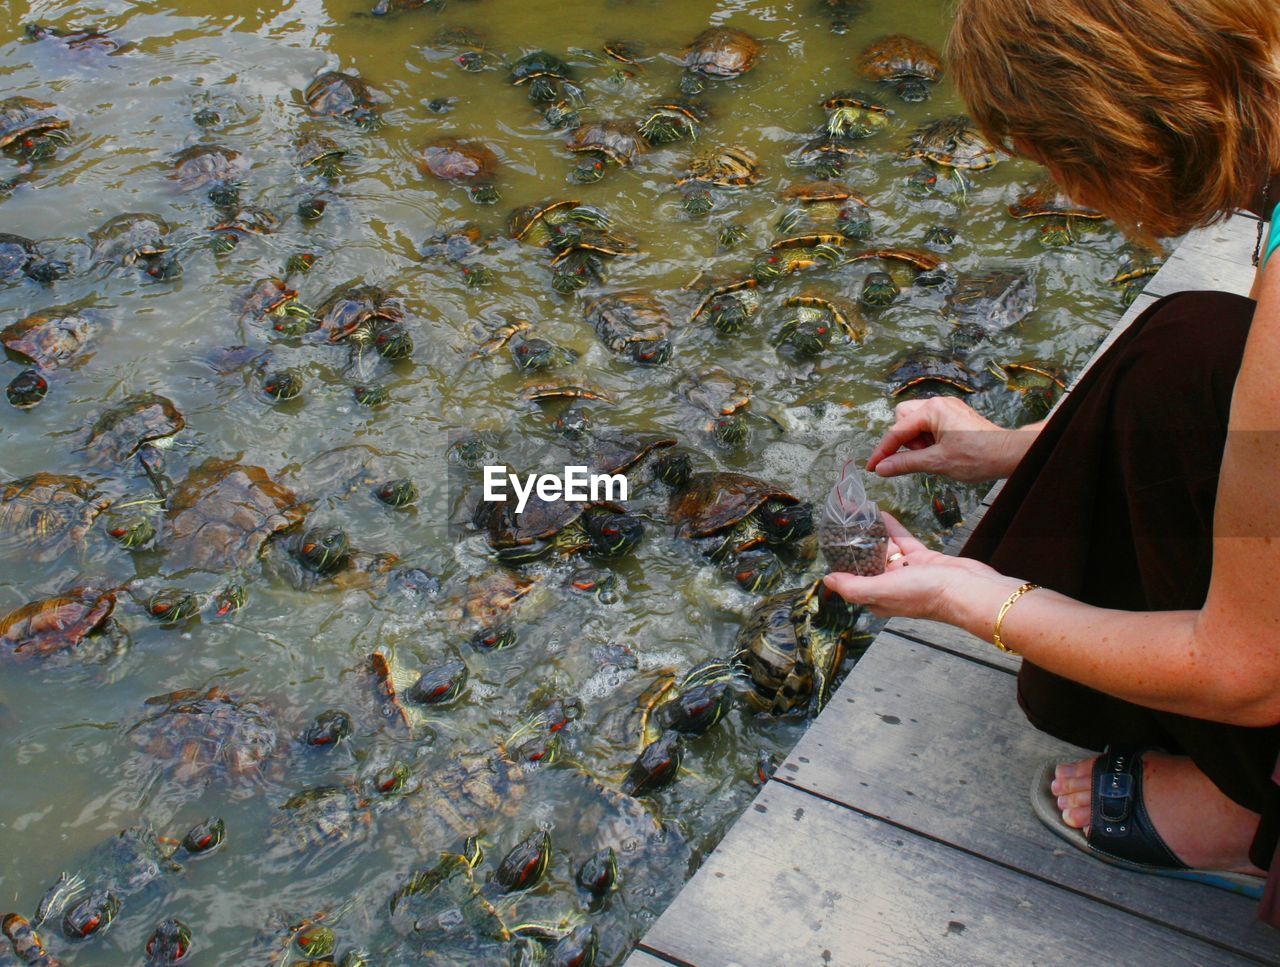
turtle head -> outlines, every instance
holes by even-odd
[[[682,207],[687,214],[694,216],[703,216],[709,214],[714,206],[714,199],[711,190],[704,185],[695,185],[684,192]]]
[[[388,798],[396,795],[404,791],[409,782],[411,771],[408,765],[402,762],[395,762],[378,770],[369,780],[371,790],[381,797]]]
[[[655,461],[654,470],[656,477],[665,484],[675,489],[681,489],[687,484],[693,473],[693,455],[689,450],[679,447],[669,447]]]
[[[165,624],[177,624],[195,616],[200,612],[200,602],[196,593],[180,588],[164,588],[152,595],[146,605],[147,612],[154,618]]]
[[[188,956],[191,948],[192,932],[188,926],[176,918],[169,918],[158,925],[146,943],[145,949],[148,965],[173,965],[182,963]]]
[[[709,430],[717,445],[726,450],[735,450],[743,448],[750,436],[749,427],[745,418],[740,414],[732,414],[718,417],[711,421]]]
[[[866,207],[861,205],[851,205],[842,208],[837,217],[836,228],[839,233],[847,238],[861,240],[869,238],[871,234],[871,219]]]
[[[608,557],[620,556],[629,552],[640,542],[644,533],[644,523],[637,517],[625,513],[599,512],[587,516],[586,528],[591,540],[591,551],[599,556]]]
[[[62,927],[63,933],[68,939],[79,940],[85,939],[98,933],[110,924],[120,909],[121,903],[117,895],[109,890],[96,890],[84,897],[67,910],[63,918]]]
[[[352,723],[350,717],[345,711],[338,709],[330,709],[320,713],[313,719],[311,724],[302,734],[302,741],[308,746],[318,748],[328,748],[337,744],[350,735],[352,731]]]
[[[384,358],[396,360],[405,358],[412,354],[414,346],[413,339],[406,327],[399,323],[392,323],[379,327],[374,335],[373,342],[376,349]]]
[[[774,500],[766,503],[758,512],[758,517],[770,543],[777,544],[792,542],[807,536],[814,530],[812,507],[808,502],[790,503]]]
[[[129,549],[139,548],[148,543],[155,535],[155,529],[148,516],[140,512],[129,514],[113,514],[108,526],[108,534],[122,547]]]
[[[736,583],[744,592],[752,594],[765,594],[775,585],[782,575],[782,564],[776,554],[766,549],[752,549],[737,555],[730,563],[729,569]]]
[[[7,385],[6,393],[9,403],[17,409],[27,409],[33,407],[43,400],[47,394],[49,385],[46,379],[33,369],[27,369],[20,373]]]
[[[571,178],[577,184],[589,184],[598,181],[604,176],[606,166],[604,161],[597,157],[588,156],[580,162],[572,171]]]
[[[746,304],[733,294],[729,293],[716,298],[709,306],[707,312],[712,326],[719,332],[729,335],[740,332],[748,322],[750,314]]]
[[[910,103],[918,103],[928,100],[931,95],[930,84],[927,79],[920,77],[906,77],[898,80],[894,85],[894,92],[904,101]]]
[[[515,627],[508,622],[483,628],[473,634],[470,639],[471,646],[477,650],[486,652],[501,650],[514,646],[518,640]]]
[[[219,847],[225,839],[226,830],[224,821],[219,817],[210,817],[198,823],[189,830],[181,841],[181,849],[189,856],[200,856],[210,853]]]
[[[501,198],[501,194],[493,185],[480,185],[469,190],[469,196],[472,201],[477,204],[496,204]]]
[[[313,528],[305,533],[298,545],[297,556],[303,566],[317,574],[331,574],[341,569],[346,561],[349,550],[349,541],[345,532],[340,529]]]
[[[659,365],[665,362],[670,358],[672,351],[671,343],[665,338],[636,341],[630,347],[631,358],[639,365]]]
[[[171,254],[154,256],[146,261],[145,271],[148,276],[158,281],[172,281],[181,277],[183,273],[183,267],[179,258]]]
[[[882,307],[890,305],[897,297],[900,291],[893,279],[887,272],[877,271],[868,274],[864,280],[861,299],[865,305],[873,307]]]
[[[601,602],[607,604],[617,600],[617,576],[612,571],[591,567],[577,569],[571,576],[567,583],[572,590],[580,593],[594,596]]]

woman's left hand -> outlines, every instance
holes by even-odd
[[[826,586],[850,602],[864,605],[878,617],[914,617],[946,621],[951,617],[949,603],[975,584],[1001,578],[999,572],[977,561],[948,555],[931,550],[915,538],[892,515],[881,513],[890,536],[889,551],[890,560],[884,574],[872,577],[863,577],[841,572],[830,573],[825,579]]]

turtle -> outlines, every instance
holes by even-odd
[[[839,35],[846,34],[853,21],[865,13],[868,5],[867,0],[818,0],[814,5],[819,12],[829,18],[829,27],[832,33]]]
[[[702,429],[709,434],[720,447],[737,450],[745,445],[750,431],[745,417],[755,388],[749,380],[729,373],[717,367],[710,367],[705,369],[683,373],[676,382],[676,389],[681,398],[696,410],[703,423]]]
[[[598,387],[579,383],[551,382],[549,383],[534,383],[524,388],[520,394],[521,399],[533,403],[541,403],[549,400],[582,399],[602,402],[610,405],[615,402],[614,398]]]
[[[676,180],[676,186],[682,189],[684,199],[683,206],[690,214],[704,214],[712,208],[711,188],[733,188],[748,187],[758,183],[762,177],[761,167],[753,154],[743,147],[734,145],[715,149],[698,155],[691,159],[684,174]]]
[[[803,218],[818,226],[834,225],[837,232],[849,239],[864,240],[871,234],[870,204],[846,184],[828,180],[819,180],[790,186],[779,194],[782,200],[792,205],[778,222],[778,230],[788,234],[798,227]]]
[[[569,294],[595,281],[602,282],[606,260],[635,254],[637,250],[635,242],[591,228],[584,229],[562,227],[553,230],[557,233],[549,247],[560,248],[551,263],[551,285],[554,290],[563,294]]]
[[[61,654],[98,650],[85,645],[105,642],[110,654],[118,651],[123,633],[112,617],[117,600],[114,590],[88,587],[71,588],[52,597],[32,601],[0,618],[0,655],[20,659],[42,659]]]
[[[1102,213],[1071,201],[1050,179],[1043,179],[1033,184],[1007,207],[1010,216],[1016,219],[1043,219],[1040,235],[1042,243],[1050,246],[1068,244],[1074,241],[1079,223],[1100,221],[1106,218]]]
[[[586,320],[593,326],[600,339],[611,351],[623,355],[642,365],[658,365],[670,358],[671,346],[667,338],[671,327],[670,317],[665,307],[653,296],[639,291],[615,293],[595,300],[587,305],[584,312]]]
[[[696,141],[701,132],[702,126],[709,118],[709,112],[705,106],[691,99],[678,97],[658,100],[649,105],[637,128],[639,135],[650,145],[668,144],[684,140]]]
[[[40,283],[49,284],[70,274],[71,267],[64,261],[47,258],[42,254],[40,244],[30,238],[8,233],[0,233],[0,282],[12,281],[24,277]]]
[[[845,235],[827,232],[819,232],[805,235],[793,236],[777,240],[771,243],[768,251],[758,256],[752,263],[751,277],[762,283],[768,283],[794,272],[838,264],[846,259],[846,251],[851,242]]]
[[[693,473],[683,485],[673,488],[669,499],[668,514],[675,527],[676,538],[692,540],[706,558],[722,566],[742,584],[755,587],[762,577],[776,576],[778,566],[758,556],[747,559],[750,567],[742,568],[742,578],[738,578],[739,563],[748,552],[766,546],[770,550],[784,550],[795,546],[813,531],[812,506],[782,488],[754,477],[733,471]]]
[[[49,383],[36,369],[26,369],[19,373],[6,387],[6,397],[9,403],[17,409],[29,409],[43,401],[49,391]]]
[[[462,26],[450,26],[442,29],[436,34],[431,47],[423,50],[436,50],[449,57],[458,67],[467,72],[474,73],[489,69],[497,64],[498,59],[489,48],[488,42],[485,36],[473,28]]]
[[[515,642],[515,633],[512,621],[516,609],[538,584],[534,580],[513,575],[504,570],[495,570],[468,577],[461,588],[452,592],[439,611],[451,627],[457,627],[468,643]]]
[[[937,350],[918,349],[909,352],[895,361],[888,376],[891,386],[891,396],[898,397],[910,391],[914,396],[935,395],[948,389],[957,391],[961,394],[970,394],[978,390],[976,376],[959,361]]]
[[[118,53],[129,46],[122,45],[107,33],[97,30],[66,30],[49,25],[32,22],[23,25],[23,29],[28,39],[34,41],[52,40],[59,43],[70,51],[111,54]]]
[[[165,568],[171,573],[194,569],[216,572],[247,568],[258,556],[263,544],[274,534],[296,526],[305,518],[305,510],[294,493],[271,479],[263,468],[210,457],[191,472],[169,497],[163,542]]]
[[[1065,369],[1058,364],[1038,359],[1030,359],[998,363],[992,362],[989,369],[1007,388],[1020,396],[1024,413],[1033,421],[1045,418],[1060,394],[1066,390],[1068,377]]]
[[[902,154],[903,160],[922,159],[927,163],[921,174],[927,179],[939,167],[948,169],[959,186],[962,193],[967,190],[968,182],[965,173],[989,169],[1000,161],[1000,153],[978,130],[966,115],[952,115],[935,120],[923,126],[913,133],[909,146]]]
[[[337,590],[365,589],[383,580],[400,560],[396,555],[388,553],[373,554],[353,548],[345,531],[338,527],[318,526],[312,527],[290,539],[273,541],[268,544],[266,558],[270,572],[282,578],[298,590],[332,589]]]
[[[1126,263],[1108,282],[1110,286],[1120,288],[1122,301],[1126,307],[1132,304],[1145,287],[1148,279],[1155,275],[1163,264],[1163,257],[1144,251]]]
[[[510,354],[513,362],[517,369],[527,372],[542,372],[570,365],[580,357],[578,352],[538,337],[529,337],[525,331],[518,331],[510,340]]]
[[[405,764],[396,762],[377,770],[363,780],[347,784],[331,784],[306,788],[289,796],[280,806],[273,828],[291,854],[300,848],[311,852],[321,847],[341,842],[360,842],[368,835],[375,813],[396,803],[409,788],[409,769]]]
[[[864,77],[891,86],[897,96],[908,102],[920,102],[929,99],[932,84],[939,80],[943,72],[942,61],[938,53],[922,42],[902,34],[892,34],[875,39],[859,54],[858,67]]]
[[[373,130],[381,126],[382,121],[375,107],[382,98],[358,76],[340,71],[325,71],[316,76],[308,85],[302,96],[313,116],[345,118],[364,130]]]
[[[210,227],[210,231],[214,233],[213,248],[216,253],[223,254],[237,247],[242,237],[248,235],[273,235],[281,226],[281,219],[269,210],[257,206],[243,205],[233,210],[224,211],[223,215],[217,223]]]
[[[453,138],[441,138],[427,144],[419,151],[415,159],[418,166],[424,175],[466,187],[472,200],[478,203],[490,204],[500,200],[500,195],[492,183],[498,173],[499,157],[481,141],[466,141]]]
[[[170,399],[150,392],[131,395],[102,413],[90,425],[82,449],[92,464],[100,467],[121,466],[137,455],[145,472],[163,496],[165,490],[159,450],[167,446],[170,440],[185,427],[185,418]]]
[[[24,161],[37,161],[53,156],[58,146],[70,142],[66,130],[70,125],[70,114],[55,105],[17,94],[0,102],[0,149]]]
[[[782,591],[763,599],[752,610],[735,638],[733,660],[745,673],[751,685],[747,695],[750,706],[777,716],[800,709],[816,716],[829,698],[834,680],[847,656],[861,657],[854,646],[852,632],[861,608],[847,603],[818,580],[806,586]]]
[[[915,249],[891,247],[860,250],[847,257],[846,262],[879,261],[895,265],[904,265],[916,272],[913,285],[934,286],[948,284],[953,281],[948,265],[937,255]],[[864,279],[860,302],[871,308],[879,308],[891,304],[899,293],[898,283],[890,273],[882,271],[869,273]]]
[[[89,360],[94,346],[107,327],[107,319],[100,312],[69,306],[55,306],[24,317],[0,331],[0,345],[23,361],[47,372],[63,368],[76,368]]]
[[[703,317],[718,331],[728,336],[741,331],[759,311],[760,299],[755,290],[759,283],[755,277],[749,277],[713,287],[695,309],[690,318],[691,323]]]
[[[562,59],[545,51],[538,50],[526,54],[517,60],[512,66],[509,77],[512,84],[519,86],[528,85],[528,99],[537,102],[548,102],[556,100],[566,83],[571,82],[573,78],[573,71]]]
[[[252,319],[259,322],[269,320],[274,331],[288,336],[309,331],[315,327],[311,310],[297,301],[298,292],[286,281],[277,277],[268,277],[254,281],[246,296],[239,301],[241,319]]]
[[[184,191],[205,191],[210,201],[220,208],[232,209],[239,204],[239,190],[248,166],[247,160],[237,151],[218,144],[204,144],[188,147],[173,156],[173,176]]]
[[[438,9],[443,5],[442,0],[379,0],[370,12],[374,16],[385,16],[392,12],[404,12],[427,8]]]
[[[333,139],[316,133],[302,133],[295,138],[293,144],[293,156],[294,162],[302,172],[313,172],[326,179],[337,178],[342,172],[342,163],[347,151]]]
[[[167,240],[172,228],[161,216],[145,213],[126,213],[112,217],[89,236],[91,258],[95,263],[127,267],[138,266],[153,278],[167,281],[177,278],[182,274],[182,267]]]
[[[636,125],[628,121],[612,120],[603,120],[582,124],[574,130],[566,145],[570,152],[588,155],[575,169],[572,178],[579,183],[586,183],[598,180],[603,175],[606,162],[622,167],[629,167],[637,154],[645,150],[645,143],[640,136]]]
[[[542,558],[553,551],[563,555],[585,553],[599,557],[617,557],[627,553],[638,544],[644,533],[644,524],[619,505],[607,502],[549,501],[535,495],[529,498],[522,512],[516,513],[514,500],[509,499],[493,502],[487,513],[486,528],[488,541],[498,561],[508,565],[518,565]]]
[[[734,79],[749,71],[758,61],[762,51],[760,42],[745,32],[731,28],[713,27],[701,32],[684,51],[682,62],[689,74],[718,79]]]
[[[841,333],[851,342],[861,342],[865,335],[865,327],[855,308],[819,296],[799,295],[784,300],[784,307],[797,310],[787,318],[771,340],[775,347],[788,346],[799,355],[817,355],[829,347],[835,334]]]
[[[187,924],[175,917],[168,917],[158,925],[147,940],[144,950],[147,958],[144,967],[169,967],[183,963],[188,959],[192,946],[192,930]]]
[[[0,546],[8,556],[20,548],[25,559],[43,563],[54,559],[70,549],[80,547],[95,521],[110,505],[111,501],[80,477],[42,472],[0,485]]]
[[[946,297],[945,308],[946,315],[955,326],[970,328],[975,332],[987,333],[1006,330],[1016,325],[1031,312],[1035,305],[1037,292],[1034,276],[1026,269],[1016,266],[995,266],[979,271],[963,273],[957,276]]]
[[[262,704],[237,697],[216,685],[206,689],[185,689],[147,699],[146,704],[160,709],[141,718],[126,730],[133,742],[143,748],[152,756],[163,761],[176,782],[223,777],[231,779],[258,778],[264,765],[279,753],[285,742],[271,712]]]
[[[869,158],[867,150],[861,144],[861,139],[845,135],[834,135],[824,126],[817,134],[810,137],[788,156],[787,162],[790,167],[811,168],[814,176],[819,179],[830,179],[839,176],[851,162]]]
[[[354,280],[338,286],[322,300],[313,315],[317,333],[331,343],[352,340],[358,344],[366,342],[373,338],[378,327],[390,324],[404,325],[409,319],[402,297],[398,292],[375,285]]]
[[[860,91],[849,91],[835,94],[822,103],[823,109],[828,112],[827,129],[832,136],[858,139],[870,137],[888,124],[895,112],[873,95]]]
[[[611,226],[611,220],[605,212],[592,206],[583,206],[577,199],[564,199],[525,206],[514,210],[508,218],[507,235],[515,240],[538,246],[548,246],[555,240],[564,236],[566,227],[591,228],[607,232]]]

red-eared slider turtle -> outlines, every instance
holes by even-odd
[[[1025,360],[991,364],[990,370],[1009,390],[1017,393],[1021,398],[1023,410],[1030,420],[1039,420],[1047,416],[1058,396],[1066,389],[1068,376],[1064,368],[1054,363],[1041,360]]]
[[[216,774],[234,778],[256,778],[264,764],[276,755],[284,742],[269,711],[259,703],[239,699],[217,685],[205,690],[187,689],[148,699],[147,704],[161,709],[142,718],[127,730],[133,741],[173,770],[173,780],[180,782],[205,779]]]
[[[959,183],[962,191],[967,187],[965,172],[985,170],[997,164],[1001,154],[978,130],[967,116],[956,115],[939,119],[923,126],[912,135],[910,145],[902,155],[902,159],[920,158],[929,165],[948,169]],[[927,168],[922,173],[927,176],[934,173]]]
[[[512,212],[508,219],[507,232],[509,237],[532,245],[545,246],[564,235],[566,227],[591,228],[607,232],[612,224],[607,214],[598,208],[583,205],[575,199],[565,199],[521,207]]]
[[[522,512],[517,513],[514,499],[492,503],[487,520],[487,538],[498,560],[504,564],[515,565],[539,559],[554,551],[566,555],[584,553],[600,557],[617,557],[627,553],[638,544],[644,533],[644,526],[640,519],[630,515],[619,505],[607,503],[585,503],[563,500],[549,501],[531,495]]]
[[[303,172],[316,173],[321,177],[330,179],[335,178],[342,173],[342,163],[347,151],[334,140],[326,136],[314,133],[306,133],[295,138],[293,144],[294,162]]]
[[[122,45],[106,33],[96,30],[67,30],[34,22],[25,24],[23,29],[29,40],[36,41],[49,40],[58,42],[69,50],[77,52],[112,54],[122,50]]]
[[[704,319],[720,332],[729,335],[740,332],[759,310],[761,301],[755,290],[759,283],[755,278],[748,278],[716,286],[710,290],[691,315],[690,322]]]
[[[613,352],[627,356],[637,363],[644,365],[658,365],[670,358],[671,346],[668,337],[671,326],[670,316],[665,307],[652,296],[641,292],[621,292],[595,300],[586,307],[585,316],[603,343]]]
[[[839,176],[851,162],[863,160],[869,157],[869,153],[858,138],[833,135],[825,126],[814,136],[809,138],[788,156],[787,164],[792,167],[812,169],[813,176],[820,179],[830,179]]]
[[[384,323],[406,324],[408,317],[402,298],[397,292],[372,284],[361,284],[357,280],[338,286],[316,308],[313,318],[319,333],[332,343],[350,339],[360,343],[373,338],[375,328]]]
[[[233,208],[239,203],[239,188],[248,167],[246,160],[236,150],[216,145],[197,145],[185,149],[173,157],[174,171],[173,176],[184,191],[204,191],[212,203],[223,208]]]
[[[285,334],[294,334],[309,331],[313,328],[311,311],[297,300],[298,292],[282,279],[271,277],[256,281],[240,303],[241,317],[257,320],[270,319],[275,331]]]
[[[209,229],[214,233],[213,250],[221,254],[234,249],[239,243],[243,235],[273,235],[281,226],[281,219],[272,212],[257,206],[241,206],[222,218]]]
[[[946,263],[934,254],[913,249],[899,248],[879,248],[856,252],[847,258],[847,262],[880,261],[896,265],[904,265],[916,272],[913,283],[920,285],[938,285],[949,279]],[[890,273],[881,271],[871,273],[864,278],[861,300],[863,304],[872,307],[882,307],[891,304],[900,292],[898,284]]]
[[[429,57],[438,56],[447,57],[462,70],[471,73],[483,71],[499,63],[499,59],[489,48],[488,40],[484,34],[470,27],[462,26],[449,26],[437,32],[431,44],[422,48],[424,54]]]
[[[771,549],[785,549],[798,543],[813,531],[812,508],[785,490],[756,478],[733,472],[705,472],[692,475],[685,484],[672,491],[668,510],[678,538],[692,540],[709,560],[720,564],[742,584],[757,587],[762,577],[775,578],[780,567],[760,566],[755,558],[748,559],[752,566],[743,568],[743,578],[738,577],[739,564],[749,552],[766,545]]]
[[[100,467],[122,466],[136,454],[153,483],[159,479],[159,448],[185,427],[185,418],[170,399],[153,393],[143,393],[130,396],[104,412],[90,425],[83,449],[91,462]]]
[[[651,145],[667,144],[684,140],[697,140],[703,124],[710,117],[707,109],[698,102],[683,98],[672,98],[657,101],[650,105],[645,116],[638,125],[638,133]]]
[[[515,641],[515,634],[512,619],[516,608],[536,586],[535,581],[515,576],[505,571],[496,570],[469,577],[462,588],[451,594],[441,610],[441,614],[450,625],[459,628],[463,637],[472,643]]]
[[[866,239],[871,233],[870,207],[868,202],[845,184],[828,180],[821,180],[790,186],[779,194],[781,198],[792,205],[779,221],[778,230],[787,234],[799,227],[804,218],[817,226],[833,225],[838,233],[850,239]]]
[[[171,247],[167,240],[172,228],[161,216],[144,213],[127,213],[111,218],[89,236],[92,260],[99,264],[130,267],[137,265],[154,278],[167,280],[176,278],[182,274],[181,264],[171,253]]]
[[[950,389],[965,395],[977,391],[976,375],[955,359],[934,350],[913,350],[895,362],[888,376],[891,387],[891,395],[897,397],[909,391],[918,396],[936,395]]]
[[[861,73],[869,79],[888,84],[901,99],[908,102],[920,102],[929,98],[932,84],[941,77],[943,70],[941,58],[937,52],[922,42],[900,33],[876,39],[862,51],[858,63]]]
[[[1157,273],[1163,264],[1163,258],[1153,253],[1143,252],[1125,264],[1107,284],[1121,289],[1122,301],[1125,306],[1131,305],[1145,287],[1149,279]]]
[[[841,334],[851,341],[859,342],[865,337],[865,327],[855,308],[819,296],[802,295],[788,298],[783,306],[797,310],[787,318],[771,340],[775,347],[788,346],[801,355],[816,355],[828,348],[836,335]]]
[[[682,189],[683,207],[691,214],[706,214],[713,206],[711,188],[733,188],[748,187],[758,183],[762,177],[759,162],[752,153],[740,146],[728,146],[697,155],[689,162],[685,174],[676,180],[676,185]]]
[[[51,283],[70,274],[70,266],[64,261],[46,258],[41,252],[39,243],[26,237],[7,233],[0,233],[0,282],[15,281],[23,276],[39,283]]]
[[[751,277],[761,283],[768,283],[794,272],[838,264],[846,259],[846,251],[851,242],[845,235],[830,233],[813,233],[778,240],[771,243],[769,251],[758,256],[752,263]]]
[[[762,49],[759,41],[744,32],[730,28],[715,27],[707,29],[698,35],[684,52],[683,63],[689,73],[714,78],[729,79],[738,77],[750,70],[759,59]]]
[[[390,573],[399,560],[396,555],[387,553],[375,554],[361,551],[350,545],[348,535],[340,527],[312,527],[291,539],[273,541],[268,547],[267,556],[268,572],[284,579],[297,590],[312,590],[323,588],[338,590],[367,589]]]
[[[62,108],[24,96],[12,96],[0,102],[0,149],[22,160],[35,161],[52,156],[58,146],[70,142],[65,130],[70,126],[70,117]]]
[[[509,81],[518,86],[526,85],[530,100],[547,102],[556,100],[565,82],[572,79],[572,70],[563,60],[545,51],[535,51],[521,57],[512,65]]]
[[[273,481],[263,468],[238,464],[233,461],[210,458],[190,473],[170,497],[164,543],[166,570],[170,573],[192,569],[220,572],[247,567],[255,561],[263,544],[274,534],[297,525],[305,518],[305,511],[293,492]]]
[[[573,179],[581,184],[598,180],[603,175],[606,163],[613,163],[620,167],[628,167],[638,153],[642,152],[645,146],[639,135],[636,125],[630,122],[615,120],[603,120],[583,124],[574,130],[566,145],[570,152],[589,155],[574,170]]]
[[[443,138],[427,144],[417,154],[416,163],[424,175],[465,187],[474,202],[488,204],[498,201],[500,196],[492,183],[497,174],[500,163],[498,157],[490,148],[478,141],[467,141],[451,138]]]
[[[750,679],[749,703],[756,708],[779,716],[800,707],[815,715],[824,706],[852,640],[851,631],[860,611],[856,605],[849,605],[833,593],[826,590],[820,580],[805,587],[779,592],[759,602],[748,616],[735,641],[735,659]]]
[[[33,601],[0,618],[0,655],[21,658],[42,658],[78,649],[90,635],[113,632],[114,621],[110,618],[116,605],[116,594],[110,590],[87,588],[75,588],[50,598]]]
[[[1009,329],[1026,317],[1035,306],[1037,292],[1034,276],[1024,269],[1017,267],[996,267],[986,270],[959,274],[947,295],[945,306],[946,314],[955,326],[985,333]]]
[[[46,371],[79,366],[90,358],[92,347],[106,327],[105,319],[98,313],[73,307],[52,307],[23,318],[0,331],[0,342],[4,348],[24,361]]]
[[[750,434],[745,414],[752,398],[754,387],[749,380],[729,373],[716,366],[696,372],[683,373],[675,386],[681,398],[694,408],[702,422],[702,429],[710,435],[719,446],[729,449],[741,448]]]
[[[338,71],[326,71],[314,78],[304,91],[304,99],[312,114],[323,117],[340,117],[351,121],[365,130],[371,130],[380,126],[381,119],[374,107],[381,99],[359,76]]]
[[[192,932],[189,926],[175,917],[169,917],[158,925],[148,939],[144,948],[147,959],[144,967],[173,967],[186,962],[192,948]]]
[[[894,112],[885,104],[870,94],[856,91],[836,94],[824,101],[821,107],[828,112],[827,129],[832,136],[860,139],[869,137],[887,125]]]
[[[1037,182],[1020,195],[1007,209],[1010,215],[1017,219],[1043,219],[1040,235],[1042,243],[1051,246],[1069,244],[1074,241],[1079,222],[1091,222],[1104,220],[1105,216],[1097,211],[1075,203],[1048,178]]]
[[[78,477],[43,473],[8,482],[0,490],[0,546],[8,555],[20,550],[25,559],[40,562],[52,560],[70,549],[79,547],[96,519],[109,506],[110,501],[96,492],[92,486]]]
[[[411,770],[401,763],[393,763],[358,783],[310,787],[292,795],[279,807],[280,813],[276,825],[290,853],[302,848],[310,853],[319,848],[339,842],[359,842],[369,835],[375,812],[394,804],[411,787],[408,781]]]

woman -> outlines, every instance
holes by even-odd
[[[1034,725],[1104,755],[1047,769],[1033,794],[1038,813],[1060,836],[1106,860],[1149,872],[1187,876],[1257,896],[1276,852],[1280,790],[1273,780],[1280,748],[1280,353],[1280,254],[1262,260],[1252,300],[1224,293],[1184,293],[1156,302],[1102,357],[1046,423],[1009,432],[994,426],[957,399],[905,402],[868,463],[881,477],[928,470],[968,481],[1010,478],[958,559],[931,552],[892,521],[891,564],[882,577],[828,576],[828,586],[882,616],[902,615],[946,621],[1023,655],[1018,699]],[[998,144],[1044,165],[1073,199],[1100,210],[1140,240],[1174,236],[1245,207],[1261,211],[1280,200],[1280,19],[1271,0],[960,0],[949,48],[950,65],[975,121]],[[1259,238],[1263,257],[1280,245],[1280,226],[1272,219],[1274,240]]]

